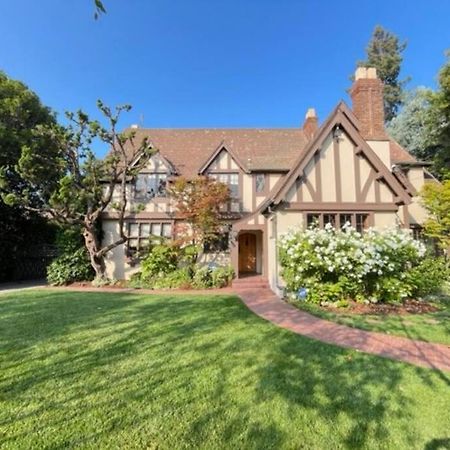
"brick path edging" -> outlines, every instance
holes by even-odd
[[[409,363],[418,366],[446,371],[450,371],[450,346],[416,340],[353,328],[316,317],[284,302],[269,289],[243,289],[235,291],[243,301],[246,306],[257,315],[269,321],[282,328],[290,330],[298,334],[327,343]]]

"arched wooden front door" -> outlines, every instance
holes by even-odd
[[[239,273],[256,273],[256,235],[249,233],[245,233],[240,235],[239,236]]]

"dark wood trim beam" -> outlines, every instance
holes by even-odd
[[[342,203],[325,202],[321,203],[309,202],[293,202],[285,204],[285,209],[292,211],[306,211],[313,212],[318,211],[335,212],[346,211],[350,212],[355,211],[355,212],[376,211],[385,211],[389,212],[394,211],[398,211],[398,206],[394,203],[380,203],[348,202]]]
[[[126,214],[124,218],[125,222],[127,220],[174,220],[174,214],[170,214],[162,212],[140,212],[133,214]],[[101,220],[118,220],[120,214],[113,212],[104,212],[101,216]]]
[[[376,178],[376,173],[372,170],[369,174],[369,175],[360,193],[360,201],[363,202],[367,200],[368,190],[369,192],[370,187]],[[379,202],[379,200],[376,201]]]
[[[318,201],[322,201],[322,183],[321,162],[321,153],[319,149],[314,156],[315,171],[316,191],[315,189],[316,196],[315,200]]]
[[[335,179],[335,183],[336,199],[337,203],[342,201],[342,184],[341,179],[342,175],[340,165],[340,149],[339,138],[333,138],[334,167]]]
[[[375,202],[377,203],[381,203],[381,190],[380,183],[382,183],[382,181],[380,180],[376,181],[375,182]]]
[[[360,158],[355,149],[354,156],[354,163],[355,185],[355,191],[356,201],[358,202],[362,202],[361,189],[361,183],[360,162]]]

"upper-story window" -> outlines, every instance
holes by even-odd
[[[240,212],[239,193],[239,173],[210,173],[209,176],[219,182],[223,183],[229,187],[230,193],[230,203],[226,207],[226,211],[236,212]]]
[[[137,175],[136,179],[135,188],[135,197],[142,199],[150,199],[156,197],[166,197],[167,173],[151,173],[147,174],[143,173]]]
[[[265,174],[256,174],[255,177],[255,189],[256,193],[265,193],[266,189],[266,178]]]

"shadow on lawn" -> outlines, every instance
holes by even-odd
[[[12,441],[29,438],[30,428],[19,428],[27,419],[34,423],[30,432],[45,439],[48,430],[61,430],[54,446],[82,446],[94,444],[128,429],[134,447],[147,447],[154,440],[164,447],[202,447],[279,448],[286,445],[302,447],[302,428],[312,429],[321,439],[324,429],[306,421],[304,412],[325,420],[328,432],[345,416],[351,424],[351,428],[335,427],[336,442],[353,448],[364,447],[370,436],[382,445],[390,442],[390,420],[399,419],[404,423],[404,442],[414,446],[414,436],[408,426],[411,399],[402,392],[402,365],[393,361],[367,356],[319,343],[271,326],[251,313],[236,299],[225,296],[199,298],[167,295],[164,299],[130,294],[65,293],[44,291],[0,303],[0,317],[9,319],[0,327],[0,335],[7,353],[1,360],[7,375],[0,380],[1,400],[25,399],[55,382],[64,392],[43,401],[29,412],[19,411],[1,419],[0,426],[15,430],[5,435]],[[161,434],[145,438],[141,428],[148,423]],[[430,386],[435,380],[430,372],[417,368],[417,372]],[[96,420],[99,413],[102,417],[101,426],[88,427],[89,420]],[[51,422],[37,419],[49,411],[55,412]],[[79,422],[83,424],[78,431],[64,431]]]

